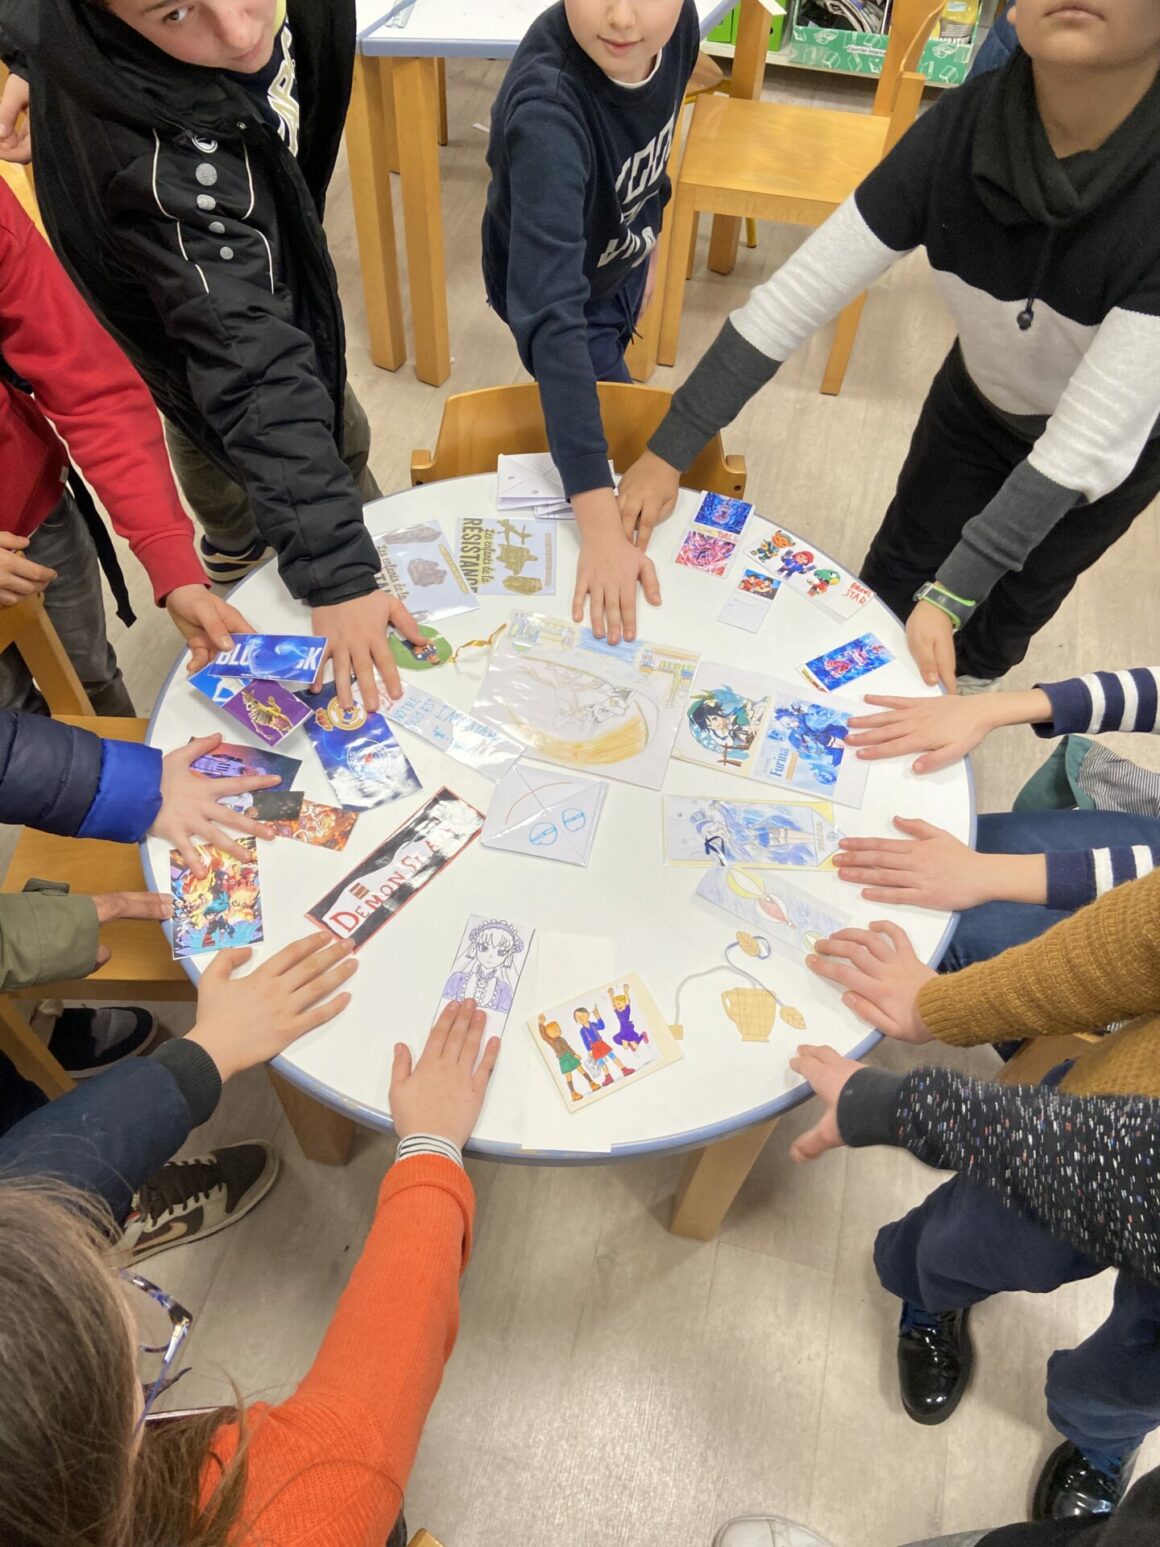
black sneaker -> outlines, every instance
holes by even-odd
[[[973,1350],[967,1326],[967,1309],[933,1314],[904,1301],[900,1325],[897,1354],[901,1398],[905,1411],[914,1421],[926,1425],[937,1425],[951,1416],[967,1387],[973,1362]]]
[[[1071,1441],[1064,1441],[1049,1457],[1038,1479],[1032,1503],[1032,1520],[1036,1522],[1106,1516],[1115,1510],[1127,1490],[1139,1451],[1133,1450],[1122,1455],[1088,1456]]]
[[[49,1050],[74,1079],[80,1080],[102,1072],[127,1059],[146,1051],[156,1039],[158,1027],[155,1016],[140,1008],[103,1006],[99,1008],[67,1008],[57,1017],[49,1038]]]
[[[170,1162],[140,1188],[124,1226],[121,1256],[134,1263],[170,1247],[217,1232],[243,1216],[271,1189],[279,1167],[277,1152],[267,1143],[256,1141],[224,1147],[206,1156]]]
[[[270,550],[264,540],[260,539],[242,551],[236,553],[219,549],[202,536],[199,545],[201,562],[208,576],[215,584],[231,585],[244,578],[263,561]]]

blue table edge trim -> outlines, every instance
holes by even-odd
[[[588,1152],[525,1150],[521,1146],[470,1139],[463,1152],[474,1158],[519,1164],[594,1165],[664,1153],[679,1153],[697,1149],[784,1114],[813,1097],[812,1088],[805,1082],[740,1116],[676,1136],[616,1146],[610,1151]],[[393,1123],[381,1112],[348,1098],[278,1055],[269,1066],[300,1090],[352,1120],[380,1132],[393,1132]],[[151,746],[159,709],[188,652],[180,651],[157,696],[145,733],[146,744]],[[969,847],[974,847],[977,839],[977,805],[973,763],[970,755],[965,759],[970,813]],[[927,965],[937,967],[950,943],[959,915],[953,912]],[[860,1060],[883,1040],[883,1033],[873,1029],[847,1056]],[[158,889],[146,839],[138,846],[147,888],[154,891]],[[253,576],[277,561],[273,555],[227,593],[227,600]],[[196,989],[201,977],[190,958],[180,962]],[[839,563],[821,549],[814,549],[833,564]]]

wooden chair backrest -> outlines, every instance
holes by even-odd
[[[74,715],[93,716],[95,712],[82,684],[46,611],[42,597],[37,594],[11,606],[0,606],[0,651],[14,645],[26,664],[53,715]]]
[[[916,73],[919,57],[944,8],[944,0],[937,0],[932,9],[931,0],[893,0],[888,45],[872,108],[873,113],[880,116],[892,116],[903,76],[912,71]]]
[[[548,446],[539,390],[534,382],[451,395],[446,400],[435,451],[417,450],[412,454],[412,484],[419,484],[494,471],[499,454],[544,452]],[[643,453],[648,439],[668,411],[672,395],[666,390],[624,383],[597,383],[608,453],[617,472],[623,472]],[[740,498],[744,493],[747,475],[743,457],[725,455],[719,434],[708,444],[680,480],[684,486]]]

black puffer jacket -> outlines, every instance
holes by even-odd
[[[301,117],[297,160],[264,119],[253,96],[226,74],[176,62],[102,9],[83,0],[0,0],[0,52],[30,83],[36,189],[52,244],[98,315],[141,371],[162,411],[246,489],[264,536],[275,548],[287,589],[313,606],[371,593],[378,559],[363,523],[358,492],[340,454],[346,346],[336,281],[321,224],[323,202],[336,157],[350,93],[355,33],[355,0],[289,0]]]

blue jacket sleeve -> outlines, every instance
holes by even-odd
[[[1160,668],[1135,668],[1129,670],[1094,673],[1053,683],[1036,683],[1049,698],[1052,709],[1052,720],[1035,724],[1032,728],[1039,737],[1054,737],[1069,733],[1095,734],[1114,731],[1156,733],[1160,697]]]
[[[16,1123],[0,1140],[0,1182],[15,1178],[55,1180],[104,1200],[116,1221],[124,1220],[136,1190],[174,1156],[193,1127],[206,1120],[216,1106],[222,1084],[214,1062],[200,1046],[183,1040],[166,1044],[152,1057],[130,1060],[83,1084]]]
[[[160,810],[161,753],[155,749],[129,742],[107,741],[87,731],[32,714],[0,711],[0,822],[31,827],[60,835],[99,838],[125,842],[141,841]]]

